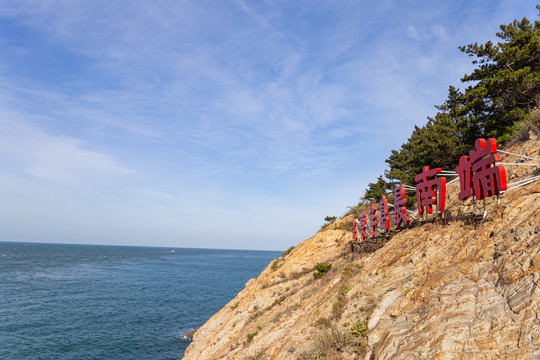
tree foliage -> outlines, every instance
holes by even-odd
[[[516,132],[520,123],[527,120],[540,105],[540,21],[531,22],[524,17],[521,21],[515,20],[510,24],[500,26],[500,31],[496,35],[501,41],[496,44],[489,41],[484,44],[475,43],[458,48],[463,52],[473,58],[473,63],[476,67],[471,74],[463,75],[462,82],[471,84],[462,91],[450,85],[448,97],[442,105],[435,107],[440,111],[432,118],[428,118],[427,124],[421,127],[416,126],[407,142],[403,144],[399,150],[394,150],[386,161],[390,167],[385,173],[386,180],[380,175],[375,183],[370,183],[364,194],[361,204],[378,201],[384,195],[389,195],[397,182],[414,186],[414,176],[422,171],[423,166],[439,167],[445,170],[453,170],[457,164],[460,156],[466,154],[474,145],[474,141],[480,137],[495,137],[500,144],[510,139]],[[540,5],[536,5],[538,10],[540,15]]]
[[[494,137],[501,141],[508,140],[514,131],[514,125],[533,109],[540,105],[540,20],[532,24],[528,19],[524,18],[520,21],[514,20],[512,24],[499,26],[501,30],[496,36],[503,40],[496,45],[489,41],[481,45],[476,43],[461,47],[461,51],[474,58],[473,64],[479,65],[472,73],[463,77],[462,82],[472,82],[475,84],[466,88],[465,92],[461,95],[460,104],[457,114],[461,119],[460,126],[468,130],[465,140],[469,142],[476,136]]]
[[[363,200],[368,203],[375,202],[381,199],[383,195],[389,196],[395,185],[395,182],[390,182],[385,180],[382,175],[378,177],[377,182],[368,184],[368,189],[364,192]]]
[[[389,165],[390,169],[386,174],[387,178],[400,180],[403,184],[414,185],[414,177],[422,171],[423,166],[429,166],[430,168],[439,167],[446,170],[452,170],[462,154],[468,151],[467,145],[462,141],[460,130],[457,123],[453,120],[449,114],[440,112],[433,118],[429,118],[427,124],[422,127],[416,126],[411,136],[406,143],[402,145],[399,151],[394,150],[390,156],[386,161]]]

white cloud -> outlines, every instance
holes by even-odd
[[[336,3],[332,1],[252,2],[143,1],[70,1],[66,0],[0,1],[0,18],[15,26],[0,39],[0,50],[9,55],[0,60],[0,146],[3,177],[15,191],[10,204],[37,217],[47,213],[52,194],[60,200],[43,226],[54,222],[54,216],[71,219],[73,237],[78,231],[92,233],[94,237],[124,236],[142,243],[155,232],[167,240],[195,237],[184,244],[223,247],[252,247],[247,238],[270,222],[265,239],[312,233],[326,215],[337,215],[360,197],[364,183],[375,180],[385,166],[384,158],[407,138],[414,124],[421,125],[445,99],[448,85],[459,83],[458,78],[470,70],[469,59],[458,52],[457,45],[492,39],[499,23],[525,8],[524,0],[435,2],[364,1]],[[204,238],[218,232],[230,241],[225,245]],[[292,243],[287,240],[271,248],[285,248]],[[218,218],[208,226],[207,214]],[[83,198],[81,189],[92,194]]]
[[[105,182],[110,181],[112,177],[122,177],[135,174],[135,171],[122,165],[112,156],[98,151],[87,149],[83,141],[71,137],[50,135],[34,127],[23,123],[20,119],[16,122],[9,119],[13,114],[1,113],[0,118],[0,153],[5,157],[11,158],[11,163],[28,174],[49,181],[70,184],[93,182]]]

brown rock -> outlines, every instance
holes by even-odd
[[[300,244],[288,255],[273,262],[226,306],[216,314],[194,334],[194,340],[185,352],[185,359],[347,359],[540,359],[540,223],[540,181],[505,193],[498,206],[495,199],[488,200],[488,216],[484,219],[467,216],[472,210],[472,202],[457,200],[458,185],[449,186],[446,218],[442,220],[421,223],[397,232],[388,239],[381,237],[378,241],[386,242],[384,246],[369,254],[352,253],[350,246],[352,235],[348,228],[352,218],[344,218]],[[530,141],[515,146],[510,151],[539,158],[540,142]],[[507,168],[508,178],[522,178],[539,171],[531,167]],[[318,279],[313,276],[314,268],[319,262],[333,265],[327,273]]]

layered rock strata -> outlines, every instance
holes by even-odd
[[[361,254],[351,248],[350,217],[345,217],[297,246],[292,252],[274,261],[255,279],[250,280],[239,294],[195,333],[193,342],[187,349],[184,359],[449,359],[540,359],[540,180],[531,184],[506,192],[497,204],[494,198],[488,201],[486,218],[471,216],[472,204],[470,200],[462,202],[457,199],[459,185],[449,185],[446,218],[415,223],[386,237],[379,237],[372,253]],[[513,152],[540,158],[540,141],[530,141],[514,146]],[[539,173],[538,167],[507,167],[509,182]],[[320,263],[332,265],[328,272],[315,276],[315,266]],[[507,156],[506,161],[515,162],[523,159]]]

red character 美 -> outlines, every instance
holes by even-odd
[[[377,210],[374,204],[371,204],[371,207],[369,219],[369,227],[371,231],[372,235],[370,236],[374,237],[376,236],[377,218],[376,212]]]
[[[379,209],[380,215],[380,222],[379,226],[381,227],[384,232],[388,232],[390,228],[390,221],[388,207],[388,202],[386,198],[387,197],[383,195],[381,200],[380,201],[379,205],[380,205]]]
[[[368,232],[367,234],[366,230],[368,226],[367,221],[368,218],[364,210],[362,213],[360,219],[360,228],[362,241],[369,237]]]
[[[406,215],[406,205],[407,201],[405,197],[405,189],[404,185],[400,185],[394,189],[394,223],[397,228],[403,223],[408,224],[410,221],[410,217]]]

